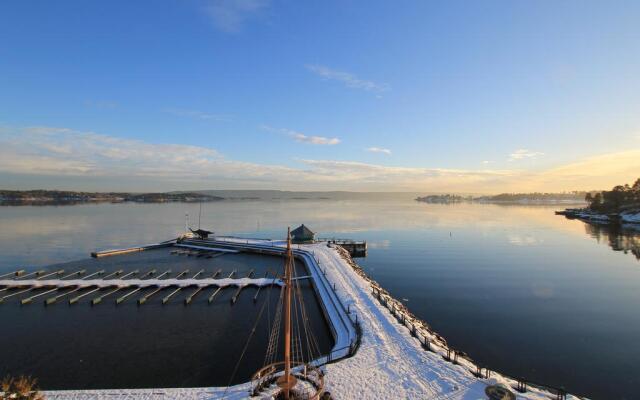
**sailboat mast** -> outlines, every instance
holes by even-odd
[[[287,239],[287,253],[285,265],[285,328],[284,345],[285,381],[284,394],[285,400],[289,400],[290,392],[290,372],[291,335],[291,270],[293,261],[291,245],[291,239],[290,228],[288,228]]]

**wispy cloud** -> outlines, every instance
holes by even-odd
[[[119,107],[118,103],[114,101],[105,101],[103,100],[99,101],[89,100],[85,100],[84,105],[91,108],[101,109],[103,110],[114,109]]]
[[[63,128],[45,127],[12,128],[0,126],[0,178],[12,173],[33,176],[57,177],[65,182],[77,182],[84,180],[108,179],[121,185],[137,183],[144,185],[152,181],[168,190],[189,184],[193,187],[206,187],[210,185],[229,187],[278,188],[296,190],[363,190],[386,191],[401,190],[442,192],[459,191],[485,193],[509,191],[549,191],[603,189],[621,183],[635,181],[640,170],[640,149],[594,156],[542,171],[525,170],[457,169],[389,166],[351,161],[302,159],[294,166],[253,163],[229,159],[213,148],[175,144],[161,144]],[[118,186],[111,187],[102,190],[118,190]]]
[[[182,109],[169,108],[162,110],[166,113],[178,116],[191,118],[203,120],[218,121],[229,121],[230,117],[226,115],[216,114],[196,110]]]
[[[350,88],[379,93],[389,90],[390,88],[387,84],[377,83],[373,81],[361,79],[354,74],[347,72],[336,70],[320,65],[313,64],[311,65],[306,65],[306,69],[327,80],[332,80],[340,82]]]
[[[405,167],[395,167],[351,161],[321,160],[302,159],[300,161],[308,166],[316,178],[339,183],[362,186],[375,190],[412,190],[427,188],[432,191],[449,190],[455,187],[472,187],[476,189],[491,182],[509,179],[515,173],[512,171],[481,171],[433,168]]]
[[[226,33],[237,33],[241,31],[248,20],[257,16],[270,5],[270,0],[210,0],[205,8],[206,12],[209,16],[217,29]]]
[[[392,153],[390,149],[377,147],[370,147],[365,149],[366,151],[374,153],[382,153],[387,155],[391,155],[391,153]]]
[[[294,133],[293,136],[295,140],[299,142],[317,145],[335,145],[340,143],[340,140],[337,138],[331,138],[320,136],[308,136],[301,133]]]
[[[335,145],[340,143],[342,141],[340,139],[335,137],[331,138],[330,137],[318,136],[306,135],[302,133],[292,130],[284,128],[274,128],[266,125],[262,125],[261,128],[267,131],[286,135],[292,138],[298,142],[316,145]]]
[[[513,161],[527,159],[536,159],[542,156],[544,156],[544,153],[540,152],[533,151],[526,149],[519,149],[512,152],[509,156],[508,161]]]

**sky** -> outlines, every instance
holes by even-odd
[[[640,174],[640,1],[338,1],[250,0],[56,1],[8,0],[0,3],[0,189],[37,189],[160,191],[206,189],[250,189],[395,191],[478,193],[608,189],[617,184],[632,183]]]

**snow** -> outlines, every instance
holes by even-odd
[[[220,279],[204,278],[202,279],[128,279],[124,280],[112,279],[103,280],[101,279],[91,279],[85,280],[81,279],[67,280],[56,279],[48,280],[38,280],[34,279],[24,280],[0,280],[0,286],[9,287],[30,287],[34,288],[53,287],[61,288],[78,287],[82,288],[93,287],[103,288],[110,287],[117,287],[121,288],[132,287],[138,287],[142,288],[151,287],[167,287],[171,286],[184,288],[187,287],[201,287],[216,286],[220,287],[229,286],[245,286],[249,285],[262,286],[266,286],[274,284],[283,285],[282,281],[271,278],[242,278],[238,279],[226,278]]]
[[[228,388],[181,388],[159,389],[116,389],[94,390],[76,390],[44,391],[45,398],[48,400],[108,400],[106,399],[149,400],[189,399],[198,400],[219,399],[223,398],[229,400],[233,400],[246,399],[251,386],[248,384],[238,385]]]
[[[190,245],[179,243],[173,246],[177,247],[188,248],[192,249],[203,250],[220,252],[231,253],[239,253],[237,252],[239,251],[222,248],[217,248],[201,246]]]
[[[640,225],[640,211],[635,211],[637,212],[624,212],[620,214],[620,217],[623,222],[628,223],[639,223]]]
[[[384,302],[394,307],[397,317],[374,296],[373,289],[380,286],[365,276],[342,249],[320,243],[310,245],[297,246],[296,253],[305,259],[323,300],[328,302],[327,311],[336,339],[344,343],[353,339],[347,318],[358,318],[362,328],[361,343],[355,355],[325,366],[326,372],[326,389],[337,399],[431,399],[466,400],[487,399],[484,390],[488,385],[499,384],[514,388],[517,382],[495,372],[487,379],[476,378],[471,372],[477,370],[472,361],[459,357],[457,365],[442,358],[447,354],[446,341],[428,330],[428,326],[413,317],[403,305],[380,288]],[[47,399],[112,399],[116,398],[139,399],[173,399],[177,398],[208,399],[222,398],[225,391],[227,399],[247,398],[248,394],[248,383],[228,388],[149,389],[88,391],[59,391],[45,392]],[[556,398],[549,392],[529,386],[527,392],[519,393],[513,390],[518,399],[539,400]],[[283,242],[225,238],[225,242],[233,242],[251,246],[270,248],[284,246]],[[432,351],[426,351],[419,340],[430,339]],[[350,315],[346,315],[335,301],[339,301],[350,310]],[[415,326],[418,339],[410,334],[408,325]],[[332,284],[336,284],[337,294],[330,290]],[[568,394],[566,399],[575,400],[579,398]],[[407,321],[405,327],[398,319]]]
[[[610,220],[609,216],[601,214],[594,213],[589,211],[585,211],[583,212],[579,212],[575,215],[579,218],[585,219],[598,222],[607,222]]]

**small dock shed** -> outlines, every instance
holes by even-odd
[[[315,233],[303,224],[302,225],[292,231],[291,230],[292,240],[293,243],[307,243],[315,241]]]

